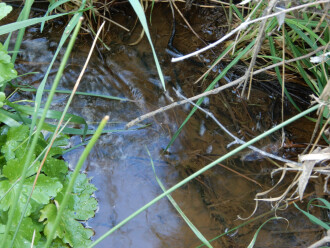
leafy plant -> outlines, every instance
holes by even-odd
[[[11,61],[11,57],[9,56],[7,51],[1,43],[0,44],[0,88],[2,87],[4,83],[13,79],[17,76],[17,72],[14,68],[14,64]]]
[[[9,236],[13,237],[20,217],[30,196],[31,189],[35,187],[19,230],[13,243],[13,247],[30,247],[32,243],[38,246],[44,244],[55,219],[57,214],[58,208],[61,204],[65,192],[72,175],[65,161],[56,158],[53,156],[62,154],[64,150],[59,146],[53,146],[43,167],[42,173],[34,187],[34,176],[37,171],[40,161],[39,155],[43,153],[47,146],[47,141],[40,136],[33,157],[33,163],[29,167],[20,197],[19,203],[15,210],[12,228],[9,232]],[[0,240],[4,232],[4,229],[14,196],[17,192],[17,188],[26,158],[26,150],[28,149],[29,127],[25,125],[9,128],[5,125],[1,129],[0,143],[1,147],[1,156],[0,207]],[[96,188],[89,181],[85,174],[79,173],[78,177],[74,184],[72,192],[69,197],[69,204],[67,204],[54,238],[57,244],[64,246],[68,244],[73,247],[85,247],[91,243],[90,238],[93,234],[93,231],[84,227],[80,221],[86,221],[93,216],[97,206],[97,202],[95,198],[91,197]],[[6,247],[10,247],[10,239],[7,240]],[[34,232],[36,232],[34,242],[32,237]]]

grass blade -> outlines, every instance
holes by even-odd
[[[105,116],[101,122],[95,133],[88,144],[80,157],[78,162],[72,175],[69,183],[63,198],[62,203],[59,207],[58,210],[54,224],[47,238],[47,242],[44,247],[46,248],[50,245],[53,240],[54,235],[62,214],[65,209],[69,199],[75,180],[76,180],[81,168],[89,154],[94,145],[101,134],[104,127],[109,118],[108,116]]]
[[[273,220],[277,220],[282,219],[286,220],[285,218],[279,217],[273,217],[271,218],[266,221],[258,228],[249,245],[248,248],[250,248],[254,247],[254,245],[256,241],[258,235],[263,226],[269,222],[269,221]]]
[[[296,120],[318,109],[321,106],[318,104],[306,110],[289,119],[258,136],[231,151],[194,173],[189,176],[152,200],[136,211],[112,228],[107,232],[95,241],[89,248],[91,248],[95,246],[118,229],[124,225],[142,212],[166,196],[185,184],[216,165],[221,162],[237,153],[258,141],[276,131]]]
[[[82,15],[82,13],[78,13],[76,14],[75,14],[66,27],[63,33],[60,41],[52,60],[48,68],[42,81],[39,86],[36,94],[35,103],[35,108],[33,116],[32,114],[32,119],[30,131],[31,133],[34,128],[36,124],[37,118],[37,114],[41,105],[42,96],[44,91],[44,89],[48,76],[55,61],[62,47],[67,39],[71,34],[74,28],[77,24],[79,20]]]
[[[11,62],[14,64],[16,60],[17,55],[21,45],[25,31],[25,28],[21,28],[18,33],[15,44],[14,51],[15,51],[13,55],[12,56]],[[29,16],[32,4],[33,4],[34,0],[28,0],[26,1],[25,2],[24,7],[21,13],[20,20],[21,21],[27,20]]]
[[[243,56],[249,51],[254,44],[255,42],[255,40],[253,40],[249,45],[245,47],[245,49],[236,56],[231,62],[213,81],[207,88],[205,91],[205,92],[213,89],[217,82],[226,75],[226,74],[241,58]],[[187,117],[173,136],[171,140],[165,149],[165,151],[171,146],[181,131],[184,126],[195,112],[197,109],[195,106],[191,111]],[[199,106],[203,101],[204,100],[204,96],[203,98],[199,99],[196,104],[197,105]],[[226,49],[223,53],[227,52],[227,50]],[[220,57],[223,55],[221,54],[219,57]]]
[[[40,135],[44,121],[45,121],[47,112],[51,104],[54,94],[55,89],[56,89],[59,82],[67,61],[72,49],[79,30],[82,22],[79,22],[74,31],[74,33],[70,41],[67,49],[65,53],[57,74],[53,83],[51,91],[46,102],[43,114],[39,122],[31,143],[30,148],[27,152],[27,155],[22,172],[21,179],[18,185],[17,192],[10,208],[4,234],[1,241],[0,247],[5,247],[7,240],[9,232],[12,228],[12,224],[16,207],[18,203],[19,199],[28,170],[28,167],[32,159],[36,145]],[[19,224],[16,228],[16,232],[20,228]]]
[[[141,5],[139,1],[137,0],[129,0],[129,1],[138,17],[144,30],[147,37],[149,41],[153,54],[155,62],[159,76],[161,82],[164,89],[165,90],[166,90],[165,86],[165,82],[163,74],[157,57],[151,38],[149,31],[145,14]]]
[[[107,95],[98,94],[85,92],[80,92],[78,91],[74,93],[77,95],[82,95],[96,97],[103,98],[111,100],[125,101],[134,102],[134,100],[132,100],[125,98],[118,97]],[[30,87],[29,87],[18,85],[13,86],[19,88],[19,90],[29,92],[36,92],[37,90],[37,89]],[[70,94],[71,94],[71,91],[69,90],[56,90],[55,93]],[[50,91],[49,89],[45,89],[44,92],[48,92]]]
[[[10,127],[16,126],[20,126],[20,123],[19,123],[15,120],[6,114],[7,112],[2,109],[0,109],[0,123],[4,123]]]
[[[310,219],[310,221],[316,224],[321,226],[327,230],[329,230],[330,228],[330,226],[324,222],[313,215],[301,209],[294,203],[294,206]]]
[[[210,248],[213,248],[211,244],[209,242],[203,235],[193,224],[189,219],[184,213],[178,205],[170,194],[168,194],[167,197],[173,206],[184,220],[197,237],[198,237],[203,244]],[[155,170],[154,164],[152,158],[148,149],[146,148],[148,154],[150,158],[150,160],[152,167],[156,180],[163,192],[166,192],[166,189],[158,177]]]

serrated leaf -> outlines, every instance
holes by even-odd
[[[62,160],[54,158],[53,156],[64,153],[63,152],[63,149],[62,149],[58,147],[52,147],[50,150],[46,160],[45,166],[44,164],[43,168],[43,172],[47,175],[51,177],[56,177],[60,179],[62,181],[64,181],[65,175],[66,175],[68,171],[68,167],[66,162]]]
[[[91,184],[85,174],[79,174],[73,188],[73,191],[69,198],[69,202],[61,218],[60,222],[55,231],[55,237],[61,238],[64,242],[69,244],[73,247],[88,247],[91,243],[90,238],[93,234],[93,231],[85,228],[78,220],[87,220],[92,217],[93,217],[97,208],[97,200],[91,196],[96,189],[96,187],[92,184]],[[53,227],[58,210],[55,204],[49,204],[41,211],[41,215],[39,221],[44,221],[45,225],[44,234],[48,236]],[[55,198],[56,203],[60,206],[63,198],[63,193],[66,189],[72,174],[71,172],[66,178],[63,190]]]
[[[30,248],[33,235],[34,230],[35,232],[34,244],[37,244],[41,237],[40,232],[40,228],[37,224],[33,222],[31,218],[27,217],[28,218],[23,218],[21,226],[17,234],[14,242],[13,245],[14,248]],[[15,227],[14,226],[10,232],[10,236],[14,236],[13,235],[15,231]],[[4,228],[0,228],[0,239],[1,241],[1,237],[4,232]],[[9,244],[5,247],[10,247],[10,242],[7,243]],[[7,240],[11,241],[11,239]]]
[[[11,58],[7,53],[6,48],[5,50],[3,46],[0,42],[0,86],[5,82],[13,79],[17,77],[17,72],[14,68],[14,64],[12,63],[11,62]]]
[[[12,6],[7,5],[4,3],[0,3],[0,20],[7,16],[12,10],[13,9]]]
[[[4,155],[7,161],[8,161],[15,158],[15,150],[18,148],[19,144],[27,138],[29,133],[29,127],[24,125],[22,125],[15,127],[11,127],[8,131],[7,136],[7,140],[3,146],[2,145],[1,152],[5,154]]]
[[[89,180],[86,175],[81,173],[78,176],[73,187],[72,193],[69,202],[68,206],[69,210],[73,212],[73,217],[78,220],[87,220],[92,217],[93,217],[97,208],[97,203],[96,199],[91,196],[97,189],[93,184],[89,183]],[[57,195],[56,200],[61,204],[63,198],[63,194],[66,190],[68,184],[72,173],[67,176],[62,192]]]
[[[24,166],[26,160],[26,156],[25,155],[23,159],[19,159],[17,158],[9,160],[6,165],[4,165],[2,174],[10,180],[8,181],[15,182],[21,176]],[[38,169],[38,167],[40,163],[38,162],[37,162],[33,164],[33,166],[28,170],[27,174],[27,178],[28,177],[36,173]]]
[[[84,228],[82,224],[75,220],[73,217],[72,211],[68,210],[63,213],[61,218],[60,223],[57,227],[55,233],[55,237],[61,238],[65,243],[69,243],[73,247],[77,247],[77,248],[90,246],[91,242],[90,238],[93,234],[93,231],[89,229]],[[45,225],[44,232],[46,236],[48,236],[53,227],[56,217],[57,213],[57,209],[55,204],[49,204],[40,212],[42,213],[39,221],[44,221]]]
[[[45,204],[49,203],[50,198],[56,196],[58,192],[63,188],[62,184],[55,178],[50,178],[42,174],[39,177],[33,193],[31,198],[31,202],[28,204],[27,209],[25,216],[29,216],[31,213],[33,208],[36,208],[36,205],[41,204]],[[14,199],[17,192],[18,185],[8,180],[3,180],[5,181],[0,181],[0,198],[2,198],[0,206],[0,210],[7,211],[11,207],[13,198]],[[22,192],[21,192],[18,204],[16,209],[15,220],[17,222],[23,210],[33,186],[34,177],[30,177],[24,181]],[[10,190],[7,194],[7,192],[10,188]]]

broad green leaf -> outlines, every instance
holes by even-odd
[[[55,178],[50,178],[42,174],[39,177],[33,193],[31,198],[31,202],[28,205],[27,210],[25,216],[29,216],[33,210],[37,207],[38,204],[45,204],[49,203],[50,198],[55,197],[62,188],[62,184]],[[18,184],[9,180],[0,181],[0,198],[2,198],[0,206],[0,210],[7,211],[11,207],[13,198],[17,193]],[[23,185],[23,189],[21,193],[17,207],[15,210],[16,214],[15,215],[14,223],[17,223],[26,203],[33,186],[34,177],[30,177],[25,180]],[[8,192],[6,191],[11,190]]]
[[[8,54],[7,50],[5,49],[1,43],[0,44],[0,87],[7,81],[9,81],[16,77],[17,77],[17,72],[14,68],[14,65],[15,64],[11,63],[11,58]]]
[[[72,211],[74,218],[78,220],[87,220],[92,217],[93,217],[97,208],[97,202],[95,198],[91,197],[92,195],[97,189],[93,184],[89,183],[89,179],[87,178],[85,174],[79,174],[75,182],[72,190],[72,194],[69,200],[68,208]],[[62,200],[64,196],[63,194],[66,190],[72,173],[70,173],[67,178],[62,191],[55,199],[61,204]]]
[[[8,161],[15,158],[16,157],[15,152],[19,146],[21,142],[22,142],[28,137],[28,133],[29,131],[28,126],[22,125],[17,127],[13,127],[8,130],[6,143],[2,146],[1,151],[4,155],[7,161]]]
[[[7,16],[12,10],[13,9],[12,6],[7,5],[4,3],[0,3],[0,20]]]
[[[3,111],[3,112],[0,112],[0,123],[3,123],[10,127],[16,127],[20,125],[20,123],[19,123],[15,120],[6,114],[8,113],[7,111]],[[0,111],[2,111],[2,109],[0,109]]]
[[[84,228],[82,224],[74,219],[73,213],[70,211],[64,211],[60,223],[57,227],[55,232],[55,236],[60,238],[66,243],[70,244],[71,247],[79,248],[83,248],[88,247],[91,243],[90,237],[93,235],[93,230]],[[45,208],[41,210],[41,215],[39,221],[43,221],[45,223],[44,234],[48,236],[53,227],[56,218],[57,212],[57,208],[55,204],[48,204]]]
[[[9,160],[6,165],[4,165],[3,170],[3,174],[7,179],[8,177],[9,181],[14,182],[18,179],[19,179],[22,173],[24,164],[26,160],[26,154],[23,159],[19,159],[17,158]],[[37,162],[29,169],[29,170],[27,173],[27,177],[31,176],[37,172],[39,164],[41,163]]]
[[[16,238],[13,243],[13,247],[16,248],[30,248],[32,244],[31,242],[35,230],[34,245],[37,245],[41,237],[40,232],[41,231],[39,225],[38,225],[34,222],[33,222],[31,218],[28,217],[23,219],[21,226],[16,236]],[[0,241],[4,232],[4,228],[0,228]],[[10,247],[11,238],[9,238],[6,247]],[[13,229],[10,233],[10,237],[12,237],[14,233],[15,229],[13,227]]]
[[[52,147],[46,159],[46,162],[44,166],[43,167],[43,172],[47,175],[51,177],[56,177],[60,179],[61,181],[65,179],[64,178],[68,171],[68,167],[66,162],[62,160],[54,158],[53,156],[55,155],[62,154],[63,150],[61,148],[57,147]]]
[[[85,174],[79,174],[74,184],[73,190],[66,208],[55,231],[55,235],[54,238],[59,237],[66,243],[70,244],[73,247],[86,247],[91,244],[90,238],[93,234],[92,230],[84,228],[80,221],[88,220],[89,218],[93,217],[97,208],[97,203],[96,199],[92,197],[92,195],[96,189],[94,185],[90,183]],[[45,208],[41,210],[41,215],[39,221],[43,221],[45,225],[44,233],[47,237],[53,228],[58,210],[57,206],[61,207],[62,201],[72,173],[69,173],[66,178],[62,191],[56,196],[55,200],[56,204],[48,204]]]

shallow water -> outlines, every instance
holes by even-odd
[[[193,116],[167,153],[162,153],[172,136],[192,108],[187,104],[158,115],[142,123],[151,125],[144,128],[102,135],[85,164],[84,169],[98,189],[95,195],[99,202],[99,208],[94,218],[86,224],[95,230],[95,240],[136,210],[154,198],[162,192],[156,181],[147,151],[149,150],[155,165],[157,175],[164,184],[168,188],[232,149],[226,146],[233,141],[208,117],[204,113],[198,112]],[[200,60],[174,64],[170,63],[170,57],[166,52],[166,47],[171,31],[171,16],[168,8],[155,8],[152,28],[153,38],[167,83],[168,94],[164,94],[155,68],[149,45],[145,38],[136,46],[127,45],[139,36],[139,27],[131,36],[121,32],[110,34],[110,51],[95,52],[81,83],[79,91],[122,97],[133,101],[116,101],[93,97],[75,96],[69,112],[84,117],[91,127],[95,127],[105,114],[110,116],[110,123],[106,129],[122,130],[127,122],[141,115],[171,103],[170,98],[178,100],[172,89],[174,87],[187,97],[200,93],[211,81],[196,85],[192,85],[214,58],[211,52],[202,56]],[[237,219],[237,215],[248,216],[254,209],[254,195],[272,185],[268,174],[263,176],[260,171],[269,169],[272,165],[251,153],[244,162],[240,159],[245,153],[223,163],[257,181],[259,185],[220,166],[214,168],[171,194],[185,213],[201,232],[210,239],[244,222]],[[98,247],[194,247],[201,244],[166,198],[162,199],[154,205],[104,240]],[[207,98],[202,106],[213,113],[229,130],[244,139],[249,139],[269,128],[277,121],[278,110],[272,110],[275,97],[255,88],[246,107],[235,93],[229,90],[221,94]],[[36,71],[41,73],[26,77],[25,82],[37,87],[54,53],[61,31],[62,24],[54,22],[47,27],[47,37],[39,34],[37,28],[30,28],[23,43],[19,59],[19,73]],[[286,233],[286,223],[277,222],[273,227],[269,226],[262,231],[260,240],[256,247],[289,247],[305,245],[311,243],[315,237],[315,227],[308,223],[300,224],[296,212],[286,212],[286,217],[294,223]],[[75,48],[60,85],[58,89],[72,89],[87,55],[90,41],[82,36]],[[239,230],[233,236],[226,236],[212,243],[216,247],[246,247],[252,238],[255,231],[262,222],[257,222]],[[184,25],[180,23],[174,44],[181,52],[189,52],[202,45],[198,39],[194,37]],[[222,31],[205,25],[200,28],[200,24],[207,21],[203,12],[196,12],[192,22],[196,31],[200,31],[205,39],[217,38]],[[278,153],[278,134],[259,142],[258,147],[271,146],[271,152]],[[66,154],[64,158],[73,168],[84,148],[79,148]],[[63,109],[67,95],[58,94],[51,108],[59,110]],[[311,232],[303,235],[296,234],[297,228],[303,226]],[[74,135],[71,139],[72,146],[81,143],[81,138]],[[270,210],[269,204],[262,204],[259,213]],[[57,72],[55,68],[48,81],[51,82]],[[229,80],[236,78],[236,74],[228,73]],[[213,10],[208,17],[216,16]],[[131,18],[128,26],[136,20]],[[123,16],[117,16],[118,21],[122,20]],[[22,96],[18,94],[13,97],[18,99]],[[299,127],[290,127],[293,131]]]

